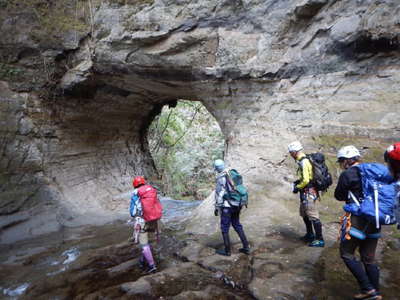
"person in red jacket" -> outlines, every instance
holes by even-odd
[[[149,233],[151,234],[158,233],[158,221],[162,216],[162,207],[157,195],[157,190],[149,184],[147,184],[143,176],[136,176],[133,181],[134,192],[131,198],[130,207],[130,215],[135,218],[134,229],[135,227],[135,241],[141,245],[142,249],[142,256],[140,260],[140,267],[144,269],[146,262],[148,266],[147,273],[154,273],[157,269],[149,241]]]
[[[396,186],[397,190],[397,195],[395,211],[398,229],[400,229],[400,142],[398,142],[388,147],[384,154],[384,158],[393,176],[397,182]]]
[[[400,142],[398,142],[394,144],[390,146],[389,146],[384,155],[385,161],[387,164],[392,174],[396,180],[400,180]]]

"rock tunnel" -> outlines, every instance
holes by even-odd
[[[6,15],[2,15],[1,31],[6,33],[1,44],[4,71],[0,80],[1,118],[1,167],[2,171],[1,206],[3,240],[11,240],[17,231],[20,238],[58,229],[63,226],[104,222],[115,217],[115,213],[125,206],[133,174],[142,174],[150,178],[156,173],[146,139],[146,130],[163,105],[174,105],[178,99],[200,100],[218,122],[225,137],[227,161],[244,173],[255,198],[253,212],[262,209],[275,214],[286,214],[286,208],[278,201],[288,188],[288,163],[286,159],[286,144],[300,138],[309,149],[319,148],[315,136],[351,136],[390,141],[399,136],[400,95],[393,87],[400,83],[399,28],[396,24],[399,9],[394,0],[383,4],[365,0],[354,15],[354,1],[302,1],[224,1],[216,4],[211,1],[173,3],[169,1],[142,1],[138,4],[118,1],[106,1],[89,6],[85,1],[79,8],[63,7],[67,19],[72,14],[71,27],[61,32],[50,32],[55,41],[45,38],[49,31],[37,29],[38,20],[29,14],[23,18],[9,7]],[[39,40],[32,37],[33,28],[42,35]],[[15,25],[26,24],[17,34]],[[75,23],[81,20],[85,26],[80,27]]]

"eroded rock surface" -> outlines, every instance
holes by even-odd
[[[399,121],[400,99],[396,87],[400,82],[399,61],[399,7],[397,1],[338,1],[334,0],[274,1],[121,1],[57,1],[30,0],[25,2],[7,1],[0,2],[1,60],[0,106],[1,110],[1,171],[0,212],[2,216],[2,242],[8,242],[71,225],[106,222],[115,218],[118,211],[125,210],[132,175],[143,174],[151,178],[156,173],[146,142],[146,128],[163,105],[173,105],[177,99],[201,100],[217,120],[226,138],[226,159],[244,174],[253,196],[252,205],[244,215],[244,223],[260,233],[277,218],[288,215],[288,205],[280,200],[289,188],[285,144],[299,137],[310,150],[318,147],[311,137],[321,135],[359,136],[390,141],[399,136]],[[197,215],[216,230],[215,220],[207,219],[210,211],[206,207]]]
[[[0,277],[0,291],[6,299],[12,299],[12,293],[24,288],[24,292],[20,294],[20,299],[168,299],[203,300],[226,299],[310,299],[317,298],[337,300],[346,299],[357,291],[356,282],[339,257],[339,250],[335,239],[337,232],[337,224],[328,224],[324,227],[327,247],[323,249],[310,248],[298,239],[299,233],[295,227],[276,226],[266,234],[251,240],[251,254],[247,255],[237,252],[241,246],[235,235],[232,235],[232,255],[228,257],[216,255],[215,250],[223,245],[219,235],[190,235],[166,229],[162,233],[160,242],[152,244],[158,267],[158,273],[148,275],[138,267],[140,247],[128,241],[132,228],[120,223],[110,225],[67,230],[62,234],[52,234],[27,242],[17,242],[13,245],[0,247],[0,270],[4,276]],[[399,281],[400,262],[398,258],[399,240],[394,238],[381,239],[377,252],[381,271],[381,290],[386,299],[396,299],[400,290]],[[385,236],[389,234],[390,229],[386,227]]]

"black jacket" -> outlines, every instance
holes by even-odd
[[[339,178],[337,186],[334,195],[337,200],[341,201],[345,201],[348,203],[354,202],[347,198],[350,190],[358,200],[362,198],[362,188],[360,170],[356,167],[351,167],[346,170],[342,172]]]
[[[358,168],[354,166],[349,168],[341,173],[338,182],[334,195],[337,200],[342,201],[346,201],[348,203],[354,202],[348,196],[350,190],[358,200],[362,200],[362,188],[361,177],[360,172]],[[351,218],[352,226],[368,234],[375,233],[379,232],[381,230],[375,228],[374,224],[370,223],[365,219],[361,217],[352,215]]]

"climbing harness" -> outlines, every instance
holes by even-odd
[[[318,192],[314,188],[310,187],[312,188],[305,188],[303,193],[301,193],[301,198],[300,196],[301,203],[305,205],[306,206],[308,206],[308,203],[310,200],[314,202],[318,200],[319,198]]]
[[[351,226],[351,213],[346,212],[343,216],[340,217],[340,226],[339,230],[338,241],[343,241],[352,239],[351,238],[350,232]]]

